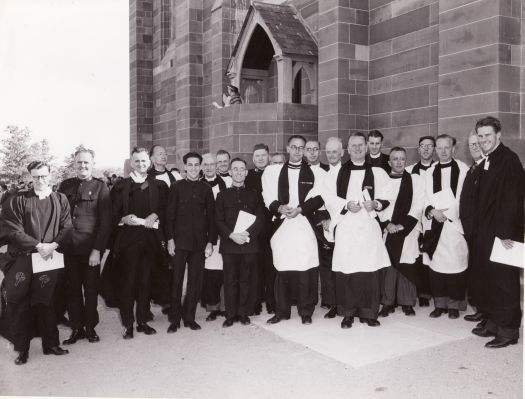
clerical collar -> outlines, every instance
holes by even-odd
[[[443,163],[439,162],[437,166],[442,169],[445,168],[451,167],[452,163],[452,160],[448,161],[450,162]]]
[[[338,167],[342,164],[341,163],[340,160],[338,163],[334,165],[330,164],[329,167],[331,169]]]
[[[40,191],[38,191],[34,190],[36,196],[40,199],[44,199],[48,197],[52,192],[52,190],[49,186],[44,189]]]
[[[432,165],[432,161],[431,161],[428,163],[424,163],[421,161],[420,160],[420,165],[423,167],[428,168]]]
[[[377,153],[379,154],[374,155],[370,153],[371,154],[369,154],[371,158],[376,159],[380,157],[381,156],[381,152]]]
[[[399,179],[403,177],[403,173],[400,174],[390,173],[390,178],[395,179]]]
[[[211,182],[216,180],[218,176],[216,174],[213,178],[209,178],[206,176],[204,176],[205,180],[209,182]]]
[[[300,169],[302,163],[300,160],[298,163],[288,162],[288,168],[291,169]]]
[[[219,172],[219,175],[222,177],[228,177],[230,176],[228,172],[225,173]]]
[[[354,170],[362,170],[366,169],[365,162],[366,161],[360,162],[355,162],[351,161],[351,169]]]
[[[485,157],[482,156],[481,158],[475,161],[475,164],[478,165],[485,160]]]
[[[240,190],[238,189],[242,189],[245,188],[245,184],[243,183],[241,186],[237,186],[232,184],[232,186],[230,187]]]
[[[130,173],[130,177],[133,181],[133,182],[141,184],[142,183],[147,179],[147,175],[145,176],[140,175],[140,174],[135,171],[134,171]]]

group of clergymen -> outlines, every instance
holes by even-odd
[[[218,155],[190,152],[183,156],[185,176],[166,170],[167,154],[162,146],[132,149],[130,177],[117,181],[110,193],[105,183],[91,176],[95,153],[85,149],[74,154],[77,177],[62,181],[56,194],[48,187],[49,167],[40,161],[28,165],[34,188],[13,198],[2,210],[2,234],[8,241],[8,256],[2,263],[5,276],[2,286],[6,332],[18,354],[15,364],[26,363],[35,319],[45,354],[67,354],[59,345],[54,305],[61,269],[33,271],[35,257],[51,261],[63,253],[67,307],[73,333],[62,344],[71,345],[81,339],[97,342],[97,297],[100,291],[106,300],[119,308],[125,339],[133,338],[135,321],[136,331],[152,335],[150,302],[162,305],[170,323],[167,333],[176,333],[182,320],[186,328],[199,330],[195,317],[198,301],[209,310],[206,322],[224,316],[223,327],[251,324],[249,316],[260,314],[265,301],[271,324],[290,319],[292,305],[296,305],[303,324],[311,324],[321,282],[321,305],[328,310],[324,318],[341,317],[341,328],[351,328],[355,318],[371,327],[379,326],[378,316],[387,317],[399,305],[406,316],[413,316],[417,298],[421,307],[434,300],[433,318],[446,314],[455,320],[466,307],[467,295],[476,312],[464,318],[479,323],[472,333],[494,339],[485,345],[497,349],[517,342],[521,320],[519,268],[490,261],[490,253],[496,236],[509,251],[515,241],[523,242],[524,171],[518,156],[501,142],[501,122],[490,116],[477,121],[467,141],[474,162],[470,168],[454,157],[456,139],[446,134],[420,137],[418,145],[419,162],[406,168],[407,153],[403,147],[393,147],[388,155],[381,152],[383,137],[379,131],[351,134],[348,141],[349,162],[341,164],[344,143],[337,137],[327,139],[325,150],[328,166],[319,162],[320,142],[293,135],[287,142],[288,161],[270,165],[268,146],[257,143],[253,151],[254,169],[248,170],[246,161],[219,150]],[[111,250],[100,279],[100,263],[107,247]],[[183,285],[186,266],[188,271],[184,300]]]

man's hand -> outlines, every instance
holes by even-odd
[[[240,245],[242,245],[247,242],[248,238],[248,234],[247,232],[243,232],[241,233],[231,233],[229,237],[233,241],[237,244]]]
[[[330,223],[331,223],[331,219],[325,219],[327,220],[323,220],[321,223],[324,231],[329,231]]]
[[[55,251],[57,247],[58,249],[58,244],[56,243],[39,243],[36,247],[37,250],[41,257],[46,260],[52,257],[53,251]]]
[[[149,229],[153,229],[154,227],[153,228],[154,223],[158,220],[158,215],[154,213],[152,213],[146,218],[145,219],[145,228]]]
[[[509,239],[504,239],[506,240],[501,240],[502,244],[506,250],[511,249],[512,249],[514,244],[514,242],[513,241]]]
[[[170,256],[174,256],[175,254],[175,244],[173,239],[169,239],[167,245],[167,249]]]
[[[100,251],[95,249],[93,249],[90,254],[88,262],[89,266],[94,267],[98,265],[100,265],[101,260]]]
[[[125,225],[134,226],[138,226],[139,224],[135,215],[131,214],[123,217],[122,216],[121,222],[125,224]]]
[[[394,234],[400,231],[404,230],[404,228],[403,226],[399,224],[395,225],[396,224],[389,223],[386,228],[387,232],[390,234]]]
[[[376,202],[373,200],[368,200],[370,201],[365,201],[364,200],[363,205],[367,212],[370,212],[376,209]]]
[[[350,212],[355,213],[359,212],[362,208],[358,201],[349,201],[347,204],[347,208]]]
[[[286,216],[288,218],[294,218],[299,215],[302,211],[301,207],[297,207],[290,210]]]
[[[447,208],[443,209],[432,209],[431,214],[432,217],[437,221],[441,223],[443,223],[448,220],[447,219],[446,214],[445,216],[444,212],[449,209]]]
[[[213,252],[213,247],[212,243],[207,243],[205,250],[205,257],[207,258],[211,256]]]
[[[291,208],[287,205],[280,205],[278,209],[278,211],[279,213],[284,215],[287,216],[289,212],[292,208]]]

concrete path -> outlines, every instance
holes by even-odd
[[[274,326],[264,324],[269,315],[253,316],[251,326],[236,325],[227,329],[222,328],[222,319],[209,323],[204,322],[205,312],[200,308],[197,320],[204,329],[194,332],[184,328],[174,334],[166,334],[168,323],[158,307],[154,307],[155,319],[151,324],[158,332],[154,337],[136,333],[133,340],[125,341],[120,337],[121,329],[117,312],[100,306],[101,323],[97,330],[102,339],[100,343],[91,344],[83,340],[70,347],[70,354],[62,357],[42,356],[39,339],[33,340],[28,364],[16,367],[13,362],[16,355],[7,341],[0,339],[0,395],[139,397],[209,398],[375,398],[381,399],[438,398],[448,399],[493,398],[515,399],[523,397],[523,345],[521,339],[518,345],[499,350],[490,350],[482,347],[487,340],[469,334],[475,323],[445,318],[435,320],[428,318],[429,308],[416,309],[417,317],[407,318],[399,311],[383,320],[380,328],[371,328],[357,323],[349,331],[339,328],[340,319],[323,320],[323,309],[317,309],[311,326],[302,326],[298,316]],[[60,328],[61,339],[67,338],[69,329]]]

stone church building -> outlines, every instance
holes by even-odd
[[[350,132],[378,129],[385,135],[385,149],[397,144],[406,147],[413,160],[419,136],[449,133],[459,140],[458,157],[466,160],[466,139],[477,118],[490,114],[501,119],[503,124],[503,141],[525,159],[525,46],[524,1],[520,0],[219,0],[130,0],[130,34],[131,146],[164,145],[170,154],[169,163],[180,167],[181,156],[190,150],[201,152],[225,149],[250,161],[253,144],[265,142],[272,153],[285,151],[287,137],[295,133],[324,142],[331,136],[341,136],[345,145]],[[228,83],[238,86],[244,103],[216,109],[212,102],[220,104]]]

